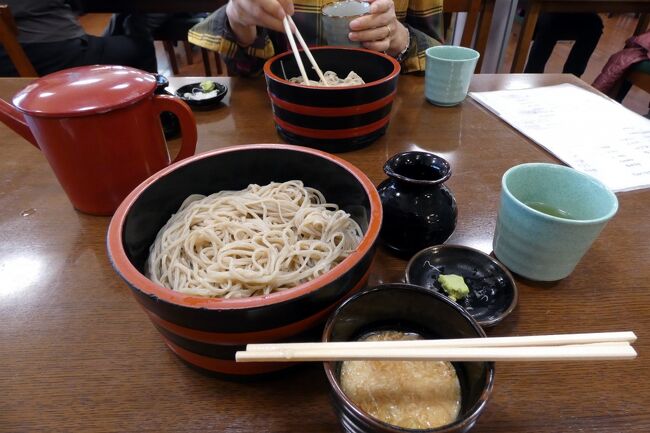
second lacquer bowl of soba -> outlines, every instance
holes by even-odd
[[[286,364],[262,363],[235,363],[234,353],[249,343],[288,341],[310,338],[343,298],[365,286],[381,222],[381,204],[374,185],[358,168],[335,156],[316,150],[297,146],[256,144],[226,148],[197,155],[180,161],[157,173],[141,184],[124,200],[111,221],[107,240],[109,257],[114,268],[130,287],[134,296],[161,334],[168,347],[188,364],[204,372],[240,376],[261,374],[284,368]]]
[[[397,87],[400,70],[400,65],[395,59],[385,54],[364,49],[344,47],[317,47],[310,50],[327,79],[331,71],[341,80],[350,82],[328,87],[302,84],[300,72],[292,52],[286,52],[269,59],[264,66],[268,94],[271,100],[276,128],[280,136],[289,143],[313,147],[332,152],[343,152],[367,146],[384,134],[389,124],[391,110]],[[317,74],[312,68],[305,53],[301,52],[304,66],[310,80],[319,81]],[[363,80],[363,84],[356,84],[357,79],[347,79],[351,71]]]
[[[344,431],[351,433],[398,433],[411,432],[464,433],[471,429],[485,408],[492,391],[494,376],[494,362],[400,361],[356,361],[324,362],[325,372],[332,390],[334,406]],[[365,340],[372,341],[465,338],[478,338],[486,336],[479,324],[464,310],[444,296],[414,285],[396,283],[382,285],[353,295],[338,307],[325,326],[323,341],[333,342]]]

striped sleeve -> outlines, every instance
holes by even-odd
[[[410,37],[410,44],[409,49],[402,63],[402,72],[406,73],[413,72],[421,72],[425,70],[425,50],[431,46],[440,45],[443,41],[443,0],[395,0],[396,12],[399,18],[406,26],[409,31]]]
[[[258,27],[256,40],[249,46],[244,48],[237,44],[235,35],[229,25],[226,13],[226,7],[223,6],[188,31],[188,41],[193,44],[220,53],[226,65],[230,75],[241,75],[246,76],[255,75],[260,72],[265,60],[275,55],[275,49],[272,41],[266,29]]]
[[[227,66],[229,75],[257,75],[261,71],[264,61],[276,54],[276,47],[282,46],[280,34],[258,27],[258,37],[251,46],[243,48],[237,44],[236,37],[230,28],[226,13],[226,6],[223,6],[189,31],[187,40],[196,45],[220,53]],[[440,44],[443,40],[443,0],[394,0],[396,15],[409,31],[410,39],[409,48],[402,62],[402,72],[422,72],[425,68],[425,51],[428,47]],[[303,0],[295,4],[296,11],[294,19],[309,45],[322,44],[319,1]]]

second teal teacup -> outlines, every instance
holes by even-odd
[[[442,106],[453,106],[458,104],[466,98],[471,80],[480,54],[472,49],[464,47],[442,45],[428,48],[426,52],[425,87],[425,97],[431,104]]]
[[[542,281],[555,281],[567,277],[574,269],[608,222],[617,213],[618,203],[616,196],[597,179],[566,166],[542,163],[527,163],[510,168],[503,176],[499,210],[493,244],[494,255],[511,271],[531,280]]]

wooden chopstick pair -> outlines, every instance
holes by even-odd
[[[305,85],[309,85],[309,80],[297,46],[293,36],[292,25],[295,30],[295,34],[299,41],[299,42],[319,77],[325,86],[329,86],[321,70],[315,60],[312,54],[294,22],[291,17],[287,15],[283,20],[283,25],[295,58],[302,76]]]
[[[565,360],[610,360],[635,358],[637,354],[630,344],[636,340],[636,334],[629,332],[621,332],[505,337],[431,340],[367,341],[317,343],[249,344],[245,351],[236,352],[236,361],[241,362],[333,361],[354,360],[434,360],[457,361],[542,361]]]

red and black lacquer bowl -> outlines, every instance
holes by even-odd
[[[289,143],[313,147],[332,152],[342,152],[357,149],[368,145],[384,134],[389,123],[391,108],[396,94],[400,65],[396,60],[385,54],[358,48],[328,47],[317,47],[310,50],[322,71],[335,71],[339,77],[346,77],[351,70],[363,78],[366,84],[347,87],[325,87],[307,86],[290,82],[286,78],[299,77],[300,73],[292,52],[286,52],[269,59],[264,66],[268,93],[271,100],[276,128],[280,136]],[[305,55],[301,52],[310,79],[319,80]]]
[[[267,373],[288,366],[271,363],[235,363],[233,354],[249,343],[301,340],[321,331],[319,327],[343,298],[366,285],[382,217],[381,204],[374,185],[359,169],[337,157],[317,150],[292,145],[264,145],[260,144],[231,147],[201,154],[182,160],[155,174],[138,186],[122,203],[111,220],[107,238],[109,256],[114,268],[130,287],[134,296],[161,334],[167,346],[185,362],[205,372],[237,376]],[[337,204],[357,220],[365,234],[357,250],[326,274],[292,289],[263,296],[239,299],[223,299],[191,296],[165,288],[149,280],[143,272],[149,249],[159,230],[189,195],[196,193],[205,195],[222,190],[240,190],[252,183],[263,185],[273,181],[281,182],[295,179],[302,180],[305,185],[319,189],[329,201]]]

